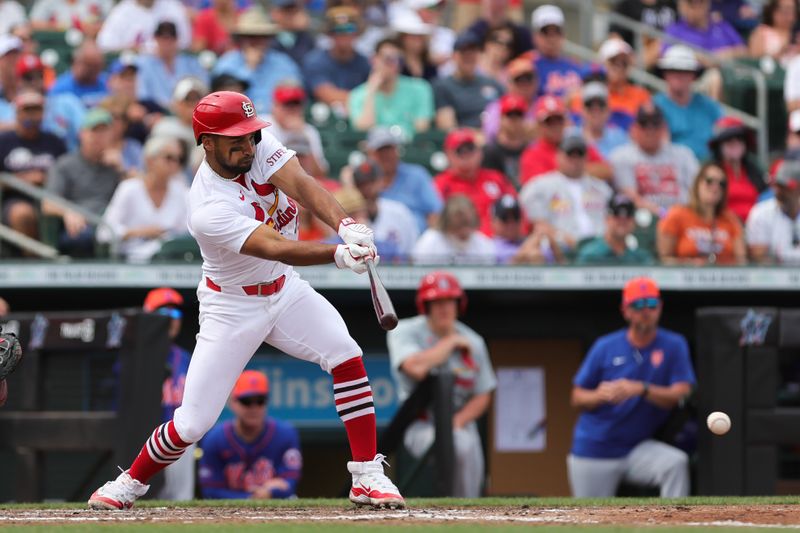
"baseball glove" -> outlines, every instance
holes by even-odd
[[[3,333],[0,327],[0,380],[4,379],[16,369],[23,357],[23,353],[21,345],[17,337],[14,333]]]

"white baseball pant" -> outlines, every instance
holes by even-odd
[[[689,493],[690,483],[688,463],[688,455],[682,450],[656,440],[645,440],[636,446],[626,457],[615,459],[604,459],[581,457],[570,454],[567,459],[569,482],[573,496],[581,498],[599,498],[615,496],[619,483],[623,480],[631,484],[652,487],[659,487],[661,497],[667,498],[686,497]]]
[[[484,474],[484,459],[477,425],[473,422],[453,431],[455,458],[453,486],[453,496],[459,497],[474,498],[480,497]],[[434,442],[435,438],[435,429],[432,421],[424,420],[417,420],[408,427],[404,436],[404,445],[412,456],[418,459],[424,455]]]
[[[270,296],[249,296],[212,291],[202,281],[197,292],[200,305],[200,330],[187,374],[182,405],[175,411],[174,427],[185,442],[197,442],[216,422],[237,379],[258,347],[265,342],[291,356],[317,364],[328,373],[344,361],[362,355],[362,351],[349,334],[343,319],[335,308],[296,273],[292,271],[281,291]]]

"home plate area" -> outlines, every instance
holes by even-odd
[[[158,507],[140,508],[125,512],[103,512],[71,509],[5,509],[0,512],[0,525],[47,524],[90,522],[156,522],[205,523],[303,522],[374,521],[397,524],[464,522],[489,524],[516,523],[555,525],[704,526],[763,526],[781,528],[800,529],[800,508],[790,505],[676,505],[650,506],[628,505],[595,507],[551,508],[523,505],[503,507],[419,507],[403,510],[376,510],[347,507],[244,508],[230,507]]]

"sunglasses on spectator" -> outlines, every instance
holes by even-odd
[[[288,107],[294,107],[303,106],[304,104],[303,100],[288,100],[290,101],[283,102],[282,105]]]
[[[633,209],[626,207],[621,207],[611,211],[611,215],[617,218],[621,218],[632,219],[634,215]]]
[[[505,39],[497,37],[496,37],[489,40],[493,43],[509,47],[513,45],[513,40],[509,39]]]
[[[607,107],[607,103],[603,100],[599,99],[591,99],[584,104],[587,109],[595,108],[600,109],[604,109]]]
[[[723,189],[727,188],[727,179],[721,178],[711,175],[706,175],[703,179],[706,185],[716,185]]]
[[[617,57],[610,60],[609,59],[609,64],[622,68],[627,68],[630,64],[629,60],[623,57]]]
[[[559,115],[555,115],[553,116],[548,117],[543,121],[546,125],[550,126],[555,125],[560,125],[564,124],[565,120],[564,116]]]
[[[182,311],[179,309],[171,307],[161,307],[155,311],[156,314],[169,317],[173,319],[181,319],[183,315]]]
[[[656,309],[660,304],[660,299],[651,297],[649,298],[643,298],[632,301],[628,306],[630,308],[634,310],[652,309]]]
[[[379,57],[382,62],[389,65],[398,65],[401,60],[400,54],[381,54]]]
[[[544,27],[539,30],[540,33],[546,36],[561,35],[562,33],[562,28],[558,26],[554,25],[549,25]]]
[[[22,75],[22,79],[27,82],[30,82],[43,79],[43,72],[41,71],[33,71]]]
[[[467,142],[457,147],[455,151],[457,155],[462,156],[474,153],[477,149],[477,145],[471,142]]]
[[[566,155],[571,158],[574,158],[578,157],[582,158],[586,156],[586,151],[581,149],[574,149],[566,152]]]
[[[513,77],[513,82],[516,83],[532,83],[536,78],[534,74],[530,73],[528,74],[523,74],[514,78]]]
[[[173,154],[163,154],[162,156],[166,161],[175,163],[179,163],[181,162],[181,158],[179,155]]]
[[[663,124],[663,120],[653,119],[649,119],[645,120],[640,120],[636,123],[641,127],[646,129],[649,128],[658,129],[656,128],[661,128]]]
[[[512,119],[519,119],[523,118],[524,114],[522,111],[510,111],[504,114],[504,116],[505,116]]]
[[[256,396],[249,396],[236,399],[240,404],[246,407],[257,406],[264,406],[266,403],[266,396],[260,395]]]

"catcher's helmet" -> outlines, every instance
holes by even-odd
[[[192,118],[194,138],[199,146],[201,134],[212,134],[233,137],[245,135],[257,132],[271,124],[258,118],[252,102],[247,96],[233,91],[217,91],[202,98],[195,107]],[[260,133],[255,140],[260,141]]]
[[[421,280],[417,291],[416,300],[417,309],[419,314],[426,314],[426,303],[434,300],[451,298],[459,300],[459,313],[462,314],[466,311],[467,298],[457,278],[448,272],[442,271],[437,271],[425,275]]]

